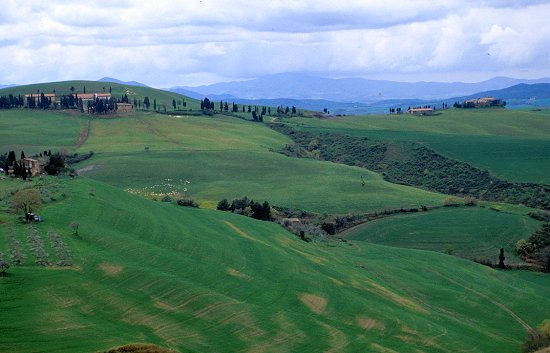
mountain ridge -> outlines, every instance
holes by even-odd
[[[538,83],[550,83],[550,78],[532,79],[519,79],[504,77],[497,77],[476,83],[452,82],[428,82],[422,81],[413,83],[383,80],[372,80],[360,78],[340,78],[336,79],[302,74],[285,73],[265,76],[251,80],[226,82],[200,86],[177,86],[166,89],[175,92],[194,92],[199,96],[213,96],[220,99],[277,99],[281,98],[303,100],[325,100],[348,103],[352,102],[365,103],[370,103],[387,99],[415,99],[438,100],[469,95],[480,92],[506,88],[521,83],[533,84]]]
[[[126,85],[138,86],[143,87],[149,87],[149,86],[139,82],[135,81],[123,81],[115,78],[109,77],[104,77],[97,80],[99,82],[108,82],[121,84]]]

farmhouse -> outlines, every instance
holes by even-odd
[[[33,93],[29,94],[25,94],[24,96],[26,102],[27,101],[29,97],[30,98],[40,99],[41,98],[41,94],[37,93]],[[44,96],[46,98],[51,98],[52,102],[55,101],[56,95],[53,93],[45,93]]]
[[[495,98],[491,97],[483,97],[485,98],[480,98],[468,100],[467,99],[464,103],[464,107],[470,107],[479,108],[484,107],[499,106],[503,106],[505,103],[500,99]]]
[[[116,103],[116,109],[117,113],[122,113],[133,112],[134,108],[133,104],[125,103]]]
[[[419,115],[430,115],[434,112],[433,108],[429,107],[430,108],[413,108],[408,110],[409,115],[410,114]]]
[[[40,175],[43,171],[43,165],[38,160],[30,158],[24,158],[15,162],[20,166],[24,166],[25,170],[31,171],[30,172],[30,176],[34,177]],[[15,171],[13,166],[9,166],[8,169],[8,175],[14,175]]]
[[[101,99],[108,100],[110,97],[111,99],[111,94],[107,93],[83,93],[77,95],[78,99],[81,99],[83,102],[95,100],[97,97],[97,99]]]
[[[41,100],[42,94],[40,93],[31,93],[29,94],[25,94],[24,97],[24,107],[29,107],[29,102],[33,99],[35,103]],[[56,102],[56,95],[53,93],[45,93],[43,94],[45,99],[50,101],[52,104]]]

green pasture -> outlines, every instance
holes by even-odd
[[[6,153],[11,150],[15,150],[18,157],[21,150],[24,150],[27,156],[39,153],[47,150],[58,151],[64,149],[70,150],[74,148],[85,123],[86,119],[77,114],[73,114],[65,112],[55,112],[39,110],[18,110],[20,109],[6,110],[2,109],[0,112],[0,153]]]
[[[83,175],[141,194],[166,194],[183,191],[185,180],[190,181],[185,195],[193,198],[205,207],[215,207],[216,203],[225,197],[230,200],[247,196],[258,201],[266,200],[275,205],[317,212],[339,213],[360,212],[407,207],[418,207],[422,204],[441,205],[446,196],[384,181],[381,176],[362,168],[353,167],[315,160],[291,158],[271,152],[237,151],[188,151],[170,152],[158,152],[117,154],[113,153],[99,153],[85,164]]]
[[[96,152],[93,158],[78,166],[85,175],[142,195],[182,193],[186,179],[192,183],[186,186],[185,195],[192,197],[205,206],[213,208],[219,200],[225,198],[232,199],[246,196],[259,200],[266,200],[276,205],[322,212],[362,212],[387,208],[417,207],[421,204],[440,205],[445,197],[437,194],[386,182],[378,175],[367,170],[320,161],[290,158],[269,150],[278,150],[292,141],[264,125],[224,116],[204,117],[174,117],[138,113],[130,118],[108,119],[97,119],[91,122],[89,137],[79,150]],[[367,182],[362,186],[362,178]]]
[[[147,146],[150,151],[199,150],[247,150],[253,152],[279,148],[292,141],[286,137],[260,124],[221,115],[214,116],[162,115],[152,113],[138,112],[128,117],[109,119],[94,119],[91,123],[90,133],[87,141],[80,149],[80,151],[110,152],[123,154],[129,152],[144,152]]]
[[[362,240],[377,244],[442,252],[450,252],[454,255],[471,259],[486,259],[496,264],[498,260],[499,251],[501,247],[505,249],[506,263],[518,263],[523,262],[516,256],[515,245],[519,239],[528,238],[540,226],[539,222],[527,216],[496,211],[490,208],[472,207],[447,207],[426,212],[400,215],[373,221],[351,229],[341,234],[345,238],[355,240]]]
[[[292,118],[284,121],[298,129],[309,129],[368,137],[375,140],[396,141],[411,141],[423,143],[442,154],[471,164],[477,167],[491,171],[494,175],[507,180],[521,182],[550,183],[550,176],[547,172],[550,168],[550,110],[537,111],[492,109],[486,110],[458,110],[450,109],[438,115],[426,117],[403,115],[374,115],[341,117],[330,119]]]
[[[377,131],[397,132],[402,131],[435,134],[497,136],[507,136],[549,139],[550,123],[550,110],[537,110],[477,109],[466,110],[462,109],[448,109],[432,116],[414,116],[406,114],[398,115],[374,115],[337,117],[326,119],[294,118],[286,119],[290,122],[294,122],[299,125],[304,123],[304,127],[309,127],[346,132],[353,131],[357,134],[362,134],[366,131]]]
[[[0,278],[0,310],[5,320],[0,320],[0,345],[4,351],[91,352],[129,343],[148,342],[188,352],[360,352],[451,352],[462,351],[485,352],[517,352],[529,326],[535,326],[547,317],[550,307],[550,288],[532,276],[498,271],[458,258],[432,252],[385,247],[358,241],[343,243],[305,243],[275,224],[217,211],[179,208],[173,204],[149,201],[104,184],[84,178],[65,181],[66,198],[46,204],[42,212],[47,221],[36,226],[52,261],[54,256],[46,234],[50,231],[59,232],[74,256],[74,267],[40,267],[32,265],[33,255],[27,243],[27,227],[12,218],[0,224],[0,238],[13,226],[29,258],[25,266],[10,268],[8,277]],[[79,238],[73,235],[68,224],[74,221],[80,222]],[[0,251],[9,252],[4,242]]]

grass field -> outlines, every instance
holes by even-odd
[[[139,112],[130,117],[110,119],[97,119],[92,121],[89,136],[86,142],[79,150],[83,152],[90,150],[97,152],[107,152],[121,154],[132,152],[143,153],[146,145],[153,151],[200,151],[243,150],[253,152],[279,148],[292,141],[286,137],[259,124],[220,115],[214,117],[202,116],[170,116]]]
[[[525,215],[528,211],[524,206],[482,203],[487,208],[443,208],[421,213],[391,216],[349,230],[348,241],[302,241],[276,224],[212,210],[219,199],[249,197],[275,205],[333,214],[441,204],[447,196],[387,182],[380,175],[361,168],[310,159],[290,158],[276,152],[292,140],[261,124],[221,115],[208,116],[164,115],[143,112],[94,120],[85,115],[44,111],[13,110],[0,112],[0,153],[23,149],[28,155],[44,149],[95,152],[92,158],[73,166],[81,170],[79,178],[44,177],[25,182],[0,176],[0,251],[6,259],[17,248],[23,256],[23,266],[11,266],[8,277],[0,278],[0,314],[5,320],[0,320],[0,352],[91,352],[131,343],[147,342],[190,352],[517,352],[529,329],[550,318],[550,276],[520,271],[499,271],[441,252],[451,247],[456,256],[495,258],[501,245],[506,249],[508,262],[517,260],[511,251],[517,239],[528,236],[540,224]],[[288,121],[299,128],[327,130],[383,139],[420,141],[443,153],[488,168],[497,175],[507,174],[520,181],[547,180],[549,112],[451,111],[430,118],[374,116],[325,120],[294,118]],[[30,229],[8,210],[13,191],[33,185],[42,189],[44,222]],[[87,86],[87,91],[112,86],[115,96],[131,90],[135,97],[154,97],[152,89],[77,81],[45,85],[45,89]],[[154,202],[166,196],[190,196],[201,204],[201,209],[187,209],[168,202]],[[174,94],[158,91],[157,101],[170,103]],[[69,224],[80,222],[79,236],[74,236]],[[53,266],[37,266],[36,260],[50,262]],[[68,256],[72,266],[59,265]]]
[[[450,250],[454,255],[470,259],[484,258],[494,263],[498,263],[499,248],[504,247],[508,264],[521,262],[515,252],[515,244],[519,239],[527,238],[540,226],[539,222],[527,216],[494,211],[489,208],[470,207],[468,208],[443,208],[424,213],[407,214],[373,221],[347,231],[341,234],[348,239],[363,240],[377,244],[442,252]]]
[[[12,148],[12,143],[18,142],[16,154],[21,148],[29,154],[45,149],[57,150],[49,145],[61,144],[60,149],[74,150],[83,128],[87,125],[87,137],[75,151],[84,153],[95,151],[94,157],[74,168],[91,170],[82,173],[102,181],[143,194],[152,189],[161,195],[177,191],[182,181],[191,180],[187,194],[206,206],[213,208],[221,198],[239,198],[246,195],[258,200],[266,200],[275,205],[321,212],[363,212],[388,208],[417,207],[421,204],[440,205],[445,196],[386,182],[378,175],[367,170],[318,161],[289,158],[272,151],[279,150],[291,140],[261,124],[224,116],[176,117],[139,112],[127,117],[89,120],[86,116],[25,110],[1,111],[3,124],[18,127],[17,138],[6,132],[6,152]],[[52,120],[55,124],[37,124],[40,119]],[[361,178],[368,182],[363,188]]]
[[[480,168],[489,170],[495,175],[508,180],[522,182],[550,183],[550,176],[546,171],[550,169],[550,111],[506,110],[447,110],[441,114],[429,117],[394,116],[384,115],[354,116],[320,120],[316,119],[295,118],[285,121],[300,129],[314,129],[368,137],[374,139],[393,141],[412,141],[424,143],[439,152],[452,158],[464,161]]]
[[[64,149],[70,150],[75,148],[77,142],[80,134],[87,119],[83,118],[78,114],[33,110],[2,110],[0,112],[0,153],[6,153],[11,150],[15,150],[18,157],[21,149],[25,151],[27,156],[47,150],[58,151]]]
[[[13,352],[45,351],[66,352],[88,352],[133,342],[149,342],[186,351],[242,352],[252,351],[269,352],[323,351],[346,352],[368,351],[379,352],[420,350],[424,352],[479,351],[516,352],[526,333],[526,326],[535,326],[546,318],[550,304],[549,279],[496,271],[474,263],[438,253],[378,246],[358,241],[351,243],[304,243],[274,224],[216,211],[179,208],[173,205],[145,200],[101,183],[81,178],[65,181],[65,199],[47,204],[42,212],[47,221],[37,227],[51,260],[56,260],[47,235],[49,231],[59,232],[74,256],[73,268],[32,266],[33,254],[28,247],[26,226],[9,221],[0,225],[0,235],[5,235],[13,225],[28,257],[27,265],[10,269],[10,276],[0,279],[1,311],[9,320],[0,320],[1,339],[2,350]],[[80,237],[73,236],[68,226],[74,219],[80,222]]]
[[[89,137],[79,150],[83,151],[94,150],[96,155],[78,168],[89,168],[85,175],[141,194],[152,189],[158,193],[168,193],[182,189],[182,181],[190,181],[187,194],[208,207],[212,207],[223,198],[231,199],[246,196],[259,200],[266,200],[275,205],[309,210],[319,212],[364,212],[378,209],[418,206],[422,203],[432,205],[442,204],[445,196],[386,182],[380,176],[365,169],[345,166],[321,161],[290,158],[269,150],[278,150],[291,141],[286,137],[260,124],[224,117],[188,117],[176,118],[147,114],[139,114],[135,117],[109,120],[94,120],[91,124]],[[362,177],[368,184],[362,187]],[[149,147],[149,152],[145,152],[145,147]]]

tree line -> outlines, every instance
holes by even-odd
[[[249,113],[252,120],[256,122],[263,122],[266,115],[272,116],[272,107],[241,104],[240,108],[235,102],[231,102],[220,100],[218,107],[219,112],[245,113]],[[213,101],[206,97],[200,101],[200,108],[204,114],[210,115],[216,111],[216,105]],[[276,116],[282,116],[299,115],[296,106],[288,107],[278,106],[276,110]]]

